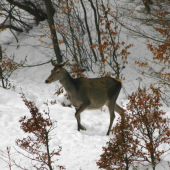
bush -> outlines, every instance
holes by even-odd
[[[114,169],[121,170],[125,169],[128,170],[131,165],[135,170],[138,165],[146,163],[152,166],[153,170],[155,170],[156,166],[170,149],[169,147],[170,141],[170,119],[165,117],[165,113],[161,109],[162,105],[160,102],[161,97],[159,88],[155,88],[151,85],[149,90],[138,88],[138,91],[129,96],[129,103],[127,106],[127,113],[125,113],[125,118],[120,121],[118,121],[117,125],[113,129],[113,133],[114,137],[108,142],[106,147],[103,148],[104,152],[101,157],[97,164],[101,169],[105,169],[109,170]]]
[[[49,114],[49,107],[47,113],[45,110],[44,113],[39,112],[39,110],[36,106],[34,102],[30,101],[27,100],[24,93],[21,93],[23,101],[28,108],[31,114],[31,117],[29,118],[25,116],[21,118],[19,122],[21,123],[21,128],[24,132],[29,134],[28,137],[21,139],[17,139],[16,142],[17,146],[18,146],[22,149],[28,153],[28,155],[23,154],[25,153],[19,152],[19,153],[31,160],[32,164],[32,168],[33,167],[37,169],[46,169],[53,170],[53,164],[56,159],[54,160],[55,157],[60,155],[61,150],[61,146],[57,151],[54,150],[50,151],[50,147],[49,143],[52,139],[50,134],[56,127],[56,121],[52,121]],[[58,166],[59,169],[66,169],[62,166]],[[22,169],[26,169],[24,166],[24,168],[16,164],[16,165]],[[48,103],[43,103],[46,104],[48,108]]]

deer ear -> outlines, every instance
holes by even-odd
[[[55,65],[56,67],[57,63],[51,59],[51,63],[54,67]]]
[[[64,68],[68,65],[69,61],[68,59],[67,61],[62,64],[62,68]]]

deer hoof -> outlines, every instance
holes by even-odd
[[[85,130],[87,129],[83,126],[81,126],[81,130]]]

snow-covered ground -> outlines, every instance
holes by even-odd
[[[51,141],[50,146],[51,150],[61,145],[62,149],[60,157],[56,164],[64,166],[69,170],[98,170],[96,163],[102,153],[102,147],[105,146],[110,137],[106,136],[106,133],[108,129],[109,121],[109,114],[107,106],[100,110],[88,111],[84,111],[81,115],[82,124],[86,127],[86,131],[77,132],[77,123],[75,117],[75,111],[74,107],[63,107],[61,102],[69,103],[64,95],[65,94],[54,95],[60,86],[58,82],[49,85],[44,83],[46,79],[50,74],[52,67],[51,63],[36,67],[28,67],[16,70],[11,76],[10,81],[14,89],[7,90],[0,88],[0,150],[4,151],[7,147],[11,147],[11,159],[14,159],[18,162],[29,166],[30,162],[21,155],[16,154],[15,148],[17,148],[15,141],[17,139],[26,136],[20,128],[19,118],[27,114],[29,117],[29,111],[22,100],[20,95],[21,89],[28,99],[34,101],[40,110],[47,109],[42,102],[52,101],[56,100],[56,104],[53,105],[49,104],[50,111],[50,115],[53,120],[57,120],[57,127],[55,130],[55,135]],[[15,41],[14,37],[10,36],[8,31],[0,33],[0,44],[3,44],[1,48],[6,48],[6,53],[8,56],[15,55],[15,60],[19,61],[27,56],[27,65],[43,63],[50,60],[53,53],[52,49],[47,48],[43,48],[41,43],[36,38],[22,34],[18,35],[19,44]],[[142,84],[144,85],[150,82],[151,80],[139,74],[128,65],[127,65],[123,72],[125,79],[123,82],[123,87],[117,101],[119,104],[125,108],[128,101],[126,95],[127,93],[130,94],[138,89],[139,80],[140,78]],[[129,61],[135,57],[143,58],[151,55],[144,44],[134,39],[129,39],[129,43],[133,43],[135,45],[130,50],[131,54],[129,58]],[[168,170],[169,168],[166,161],[170,159],[170,155],[162,163],[157,166],[157,170]],[[9,170],[9,168],[4,160],[0,159],[0,169],[5,170]],[[37,35],[40,31],[38,27],[37,27],[30,31],[29,35]],[[88,77],[97,77],[99,73],[93,74],[88,71]],[[170,109],[165,106],[164,109],[170,115]],[[3,42],[11,42],[7,46]],[[20,169],[14,166],[13,165],[12,169]],[[46,42],[50,42],[50,40],[46,38]],[[116,114],[116,118],[119,118],[118,114]],[[145,169],[147,167],[141,167],[141,169]],[[114,121],[114,126],[116,121]]]

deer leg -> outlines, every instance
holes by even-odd
[[[115,110],[115,102],[111,102],[111,100],[108,105],[110,116],[110,123],[107,134],[105,135],[109,135],[110,133],[111,128],[115,117],[114,108]]]
[[[115,106],[115,111],[121,115],[119,116],[123,116],[124,112],[124,109],[122,108],[116,103]]]
[[[80,116],[80,112],[78,115],[78,109],[76,109],[76,111],[75,116],[77,120],[78,130],[79,132],[81,128],[81,130],[86,130],[85,127],[83,127],[80,123],[81,121]]]
[[[117,114],[118,112],[122,119],[124,119],[125,118],[124,113],[125,110],[122,108],[116,103],[115,106],[115,112],[116,110]]]
[[[81,125],[80,120],[80,116],[81,112],[82,112],[87,108],[90,103],[90,102],[87,104],[85,104],[81,105],[79,109],[76,109],[75,117],[76,117],[78,126],[78,130],[79,132],[81,128],[81,130],[86,130],[86,128],[85,127]]]

